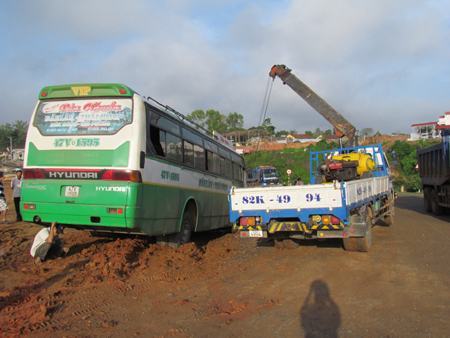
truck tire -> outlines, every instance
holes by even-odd
[[[386,225],[390,226],[394,225],[394,218],[393,211],[389,211],[391,212],[389,214],[385,215],[383,220]]]
[[[432,191],[430,187],[424,187],[423,192],[424,206],[424,210],[429,213],[432,212],[432,202],[431,200],[432,196],[431,191]]]
[[[358,247],[357,242],[355,237],[351,237],[349,238],[343,238],[343,244],[344,250],[349,251],[358,251]]]
[[[364,237],[359,237],[343,238],[343,246],[346,251],[351,251],[368,252],[371,246],[372,242],[372,236],[373,214],[372,210],[369,206],[366,213],[366,220],[367,228],[366,233]]]
[[[439,206],[438,193],[436,189],[433,189],[431,196],[431,207],[433,214],[438,215],[444,214],[443,213],[443,207]]]

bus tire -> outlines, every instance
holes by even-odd
[[[432,212],[432,200],[431,202],[432,195],[432,191],[430,187],[424,187],[423,192],[424,206],[424,210],[429,213]]]
[[[195,228],[196,214],[196,208],[194,202],[189,202],[186,207],[184,211],[183,216],[181,227],[179,232],[169,236],[169,246],[176,248],[183,244],[187,243],[191,240],[192,232]]]

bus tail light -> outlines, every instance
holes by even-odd
[[[121,208],[107,208],[107,212],[110,214],[114,214],[121,215],[123,214],[123,209]]]
[[[29,203],[25,203],[23,206],[25,210],[34,210],[36,209],[36,205],[34,204]]]
[[[128,181],[140,183],[142,182],[141,172],[134,170],[126,170],[122,171],[116,170],[107,170],[102,173],[100,179],[105,180],[127,181]]]
[[[41,169],[24,169],[23,172],[23,178],[26,179],[42,179],[46,178],[45,171]]]

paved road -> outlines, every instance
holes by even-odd
[[[230,235],[212,240],[200,252],[193,248],[180,252],[155,251],[151,248],[140,251],[138,266],[127,279],[119,284],[104,280],[88,287],[77,276],[88,276],[92,271],[92,263],[86,263],[86,256],[72,256],[63,271],[53,277],[57,282],[40,291],[40,297],[57,303],[59,298],[61,307],[47,318],[45,327],[35,329],[32,333],[39,336],[51,334],[81,336],[85,335],[189,337],[334,337],[448,337],[450,330],[450,244],[450,218],[432,216],[423,212],[421,195],[401,195],[397,201],[395,225],[391,227],[376,226],[374,230],[374,243],[369,253],[344,252],[339,241],[317,242],[305,242],[295,249],[280,249],[272,247],[256,247],[254,240],[241,240]],[[95,242],[96,250],[102,250],[101,243]],[[88,242],[82,248],[91,249]],[[16,305],[18,310],[27,303]],[[115,242],[104,245],[120,245]],[[16,313],[10,309],[9,315]]]

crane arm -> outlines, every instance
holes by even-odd
[[[327,120],[334,128],[338,137],[346,137],[350,145],[356,145],[356,128],[339,113],[309,87],[294,75],[289,68],[284,65],[274,65],[271,69],[269,74],[273,79],[277,76],[309,104],[313,108]]]

